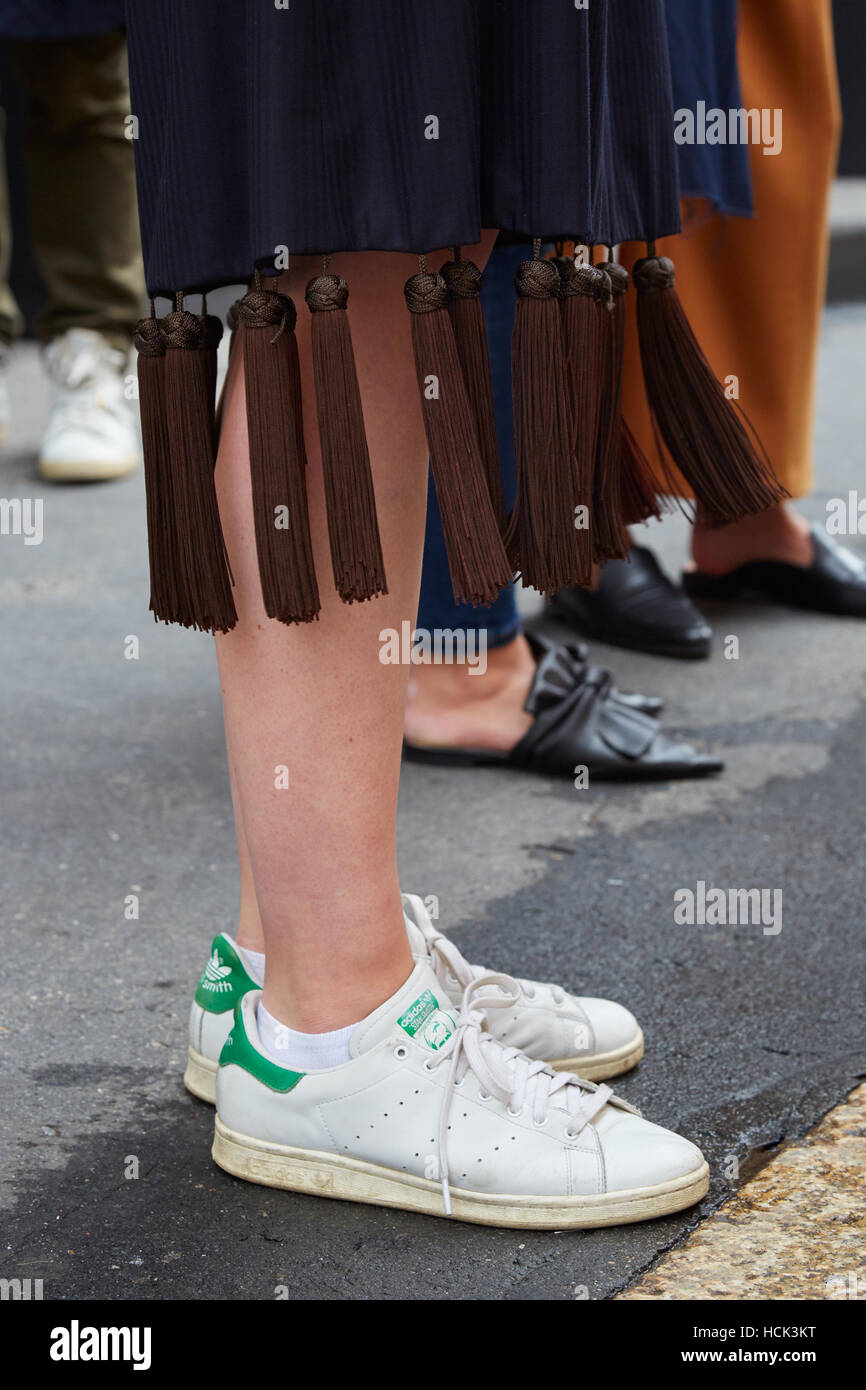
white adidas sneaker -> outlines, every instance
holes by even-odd
[[[110,344],[98,331],[73,327],[47,345],[43,355],[46,368],[57,390],[39,452],[38,469],[42,478],[67,482],[101,481],[121,477],[135,469],[139,460],[139,438],[135,419],[125,395],[124,374],[129,358]]]
[[[684,1209],[704,1197],[709,1169],[699,1150],[684,1139],[652,1124],[608,1089],[552,1068],[499,1041],[487,1030],[487,1016],[519,1007],[520,989],[509,977],[490,973],[472,979],[455,1011],[430,963],[422,960],[396,994],[355,1028],[350,1040],[351,1060],[337,1067],[303,1074],[276,1064],[261,1048],[256,1019],[259,990],[244,993],[219,1063],[213,1158],[228,1173],[263,1185],[455,1218],[486,1225],[547,1229],[595,1227],[648,1219]]]
[[[517,979],[510,984],[517,987],[516,1000],[507,1008],[491,1012],[488,1029],[503,1043],[520,1049],[533,1059],[542,1059],[558,1070],[576,1071],[587,1080],[608,1079],[634,1067],[644,1053],[644,1037],[633,1015],[619,1004],[603,999],[573,997],[556,985]],[[221,932],[214,940],[208,962],[198,984],[190,1013],[188,1061],[183,1082],[194,1095],[213,1104],[219,1055],[232,1026],[234,1006],[246,991],[262,985],[247,970],[236,945],[229,935]],[[468,964],[454,943],[434,926],[421,898],[404,893],[402,900],[413,959],[430,964],[450,1004],[457,1007],[469,982],[486,973],[485,968]]]

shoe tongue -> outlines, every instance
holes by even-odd
[[[404,913],[404,920],[412,954],[416,962],[429,960],[429,945],[424,932],[408,915]]]
[[[456,1020],[448,999],[427,960],[418,963],[406,982],[394,995],[358,1025],[349,1041],[350,1055],[357,1057],[369,1052],[388,1039],[416,1045],[430,1051],[438,1051],[456,1029]]]

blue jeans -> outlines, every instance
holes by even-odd
[[[513,584],[506,586],[489,607],[478,607],[471,604],[456,604],[453,595],[441,518],[431,475],[428,481],[428,504],[418,620],[418,627],[431,631],[438,629],[486,630],[487,649],[507,644],[521,631]],[[516,486],[513,433],[510,343],[515,301],[513,280],[518,264],[532,254],[525,245],[495,247],[485,269],[482,287],[482,300],[488,335],[497,430],[506,507],[513,507]]]

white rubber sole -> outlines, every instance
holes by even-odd
[[[579,1056],[554,1060],[548,1064],[555,1070],[575,1072],[584,1079],[593,1081],[609,1079],[630,1070],[640,1061],[644,1054],[644,1039],[642,1031],[639,1027],[636,1034],[631,1041],[617,1049],[588,1056]]]
[[[204,1056],[190,1045],[188,1049],[187,1063],[183,1079],[185,1087],[196,1097],[211,1104],[216,1103],[216,1080],[218,1069],[218,1063]]]
[[[619,1049],[588,1057],[577,1057],[556,1060],[549,1064],[556,1070],[575,1072],[587,1080],[601,1080],[611,1078],[631,1069],[644,1056],[644,1038],[640,1028],[635,1038]],[[196,1098],[215,1105],[218,1063],[211,1060],[189,1045],[184,1085]]]
[[[38,462],[38,474],[46,480],[61,482],[87,482],[108,481],[126,476],[138,468],[139,460],[136,455],[109,461],[89,460],[64,460],[40,458]]]
[[[217,1115],[212,1154],[217,1165],[234,1176],[261,1185],[332,1198],[412,1211],[440,1217],[444,1215],[442,1191],[439,1183],[360,1160],[261,1141],[227,1128]],[[523,1229],[587,1229],[648,1220],[682,1210],[701,1200],[708,1190],[709,1172],[706,1161],[691,1173],[665,1183],[613,1193],[558,1198],[500,1194],[490,1195],[451,1188],[453,1218],[469,1223]]]

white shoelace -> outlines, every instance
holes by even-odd
[[[480,1082],[482,1098],[496,1097],[515,1118],[527,1107],[531,1107],[534,1125],[542,1126],[547,1123],[549,1102],[558,1094],[558,1109],[570,1117],[566,1138],[574,1138],[599,1113],[614,1095],[610,1088],[589,1083],[570,1073],[556,1072],[543,1061],[532,1060],[516,1048],[504,1046],[486,1031],[485,1009],[514,1006],[520,998],[520,984],[509,976],[493,972],[484,972],[466,983],[455,1031],[440,1050],[424,1064],[431,1073],[448,1061],[449,1067],[440,1114],[439,1135],[440,1179],[446,1216],[452,1215],[447,1147],[448,1123],[454,1091],[470,1069]],[[483,993],[492,988],[497,993]]]
[[[447,987],[447,973],[465,990],[470,983],[489,973],[483,967],[473,966],[467,961],[454,943],[428,923],[423,921],[414,923],[423,933],[429,949],[432,968],[443,985]],[[518,997],[509,1001],[514,1004],[519,1002],[520,993],[530,999],[535,997],[535,988],[527,981],[509,976],[502,976],[510,981],[510,987],[518,986]],[[554,1004],[561,1005],[566,997],[565,990],[554,984],[548,984],[542,987],[550,991]]]

